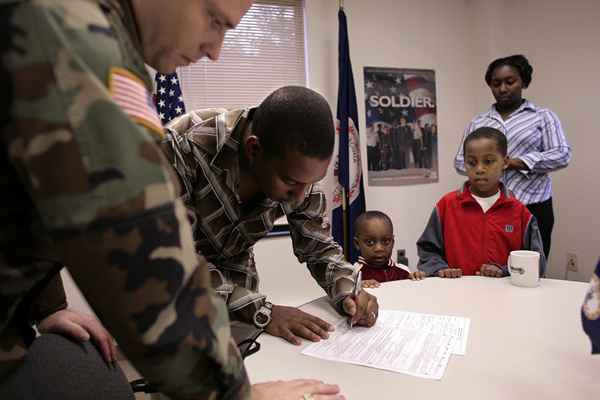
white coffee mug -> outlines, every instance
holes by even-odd
[[[540,279],[539,272],[540,253],[533,251],[520,250],[516,251],[511,251],[507,262],[511,283],[517,286],[526,287],[534,287],[539,286]]]

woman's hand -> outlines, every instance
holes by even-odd
[[[510,170],[529,170],[529,168],[522,160],[513,158],[509,158],[507,161],[507,169]]]

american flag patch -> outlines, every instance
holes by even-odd
[[[123,110],[126,114],[136,122],[146,127],[158,135],[159,138],[164,138],[164,131],[156,110],[152,97],[146,88],[142,80],[128,70],[122,68],[114,67],[110,70],[109,83],[109,91],[113,99]]]

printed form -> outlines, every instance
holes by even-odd
[[[451,336],[456,339],[453,354],[460,355],[465,355],[468,336],[470,325],[470,319],[461,317],[417,313],[413,312],[395,311],[387,311],[380,311],[377,323],[381,322],[385,327],[394,327],[400,329],[405,329],[423,331]]]
[[[303,350],[302,354],[324,359],[355,364],[402,373],[418,377],[438,380],[442,378],[452,354],[465,354],[470,322],[468,318],[455,317],[407,312],[380,310],[377,323],[372,328],[357,327],[350,329],[345,319],[341,321],[328,339],[310,345]]]

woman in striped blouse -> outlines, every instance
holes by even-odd
[[[496,59],[489,65],[485,75],[485,80],[496,101],[489,110],[475,117],[468,125],[462,140],[473,131],[483,126],[496,128],[506,135],[508,142],[508,166],[503,179],[506,185],[522,203],[526,204],[531,213],[536,217],[542,237],[546,259],[550,253],[551,235],[554,222],[551,179],[548,173],[567,167],[571,157],[571,149],[567,141],[558,116],[547,108],[539,106],[522,97],[522,90],[527,88],[531,82],[533,69],[524,55],[514,55],[508,57]],[[458,173],[465,173],[462,141],[455,159],[455,167]]]

